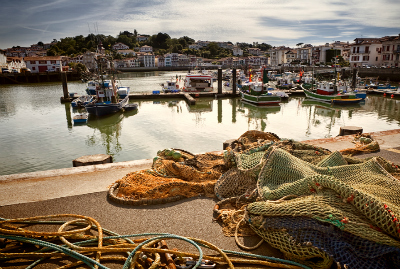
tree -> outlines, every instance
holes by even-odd
[[[215,57],[217,56],[219,51],[219,47],[217,43],[215,42],[211,42],[207,45],[207,49],[208,49],[210,53],[210,57]]]
[[[44,46],[44,43],[41,41],[40,41],[36,44],[39,46]]]
[[[154,35],[150,38],[150,42],[153,47],[156,48],[164,49],[168,49],[168,46],[167,41],[171,39],[169,35],[165,33],[164,34],[160,32],[156,35]]]

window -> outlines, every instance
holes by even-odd
[[[365,53],[368,53],[369,51],[369,46],[366,46],[365,51]]]
[[[56,62],[57,61],[53,60],[52,59],[51,64],[56,64]]]
[[[46,61],[44,60],[39,60],[39,64],[46,64]]]

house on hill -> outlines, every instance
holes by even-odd
[[[114,50],[129,50],[129,46],[126,45],[120,42],[116,43],[112,46],[113,51]]]

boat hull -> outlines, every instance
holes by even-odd
[[[352,99],[356,99],[359,103],[362,99],[360,98],[356,98],[356,96],[354,95],[341,95],[337,94],[331,95],[324,95],[318,94],[314,92],[308,90],[304,88],[302,88],[304,93],[305,93],[306,97],[316,100],[326,102],[332,102],[333,99],[342,100]]]
[[[339,104],[343,105],[348,104],[355,104],[359,103],[362,99],[360,98],[356,98],[354,99],[333,99],[330,101],[334,104]]]
[[[116,113],[122,110],[129,100],[129,96],[127,96],[119,102],[117,103],[111,103],[101,102],[91,103],[85,106],[86,110],[88,114],[93,115],[99,117],[107,115]]]
[[[241,100],[245,102],[259,106],[271,105],[275,105],[280,103],[281,101],[281,97],[274,95],[262,95],[256,96],[258,95],[252,95],[242,92],[241,93]]]

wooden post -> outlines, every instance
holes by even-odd
[[[357,71],[354,67],[353,71],[352,82],[352,89],[354,90],[356,87],[357,75]]]
[[[233,95],[236,95],[236,87],[237,89],[236,84],[236,68],[233,68],[232,71],[232,91]]]
[[[350,135],[357,134],[361,134],[363,133],[363,129],[362,127],[352,126],[342,126],[344,127],[340,127],[339,137],[340,136]]]
[[[111,155],[101,154],[97,154],[95,155],[90,155],[82,156],[72,161],[73,163],[73,167],[83,166],[92,165],[109,163],[113,163],[113,160]]]
[[[218,70],[218,94],[222,94],[222,70],[220,67]]]
[[[63,93],[64,99],[68,99],[69,97],[67,81],[67,77],[65,72],[61,72],[62,82],[63,89]]]

